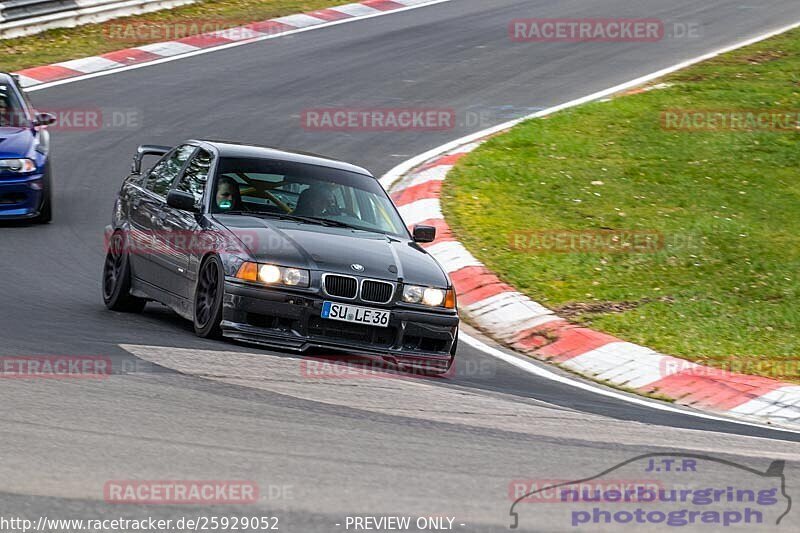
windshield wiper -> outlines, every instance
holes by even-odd
[[[319,225],[357,229],[361,229],[339,221],[329,219],[296,215],[285,213],[279,213],[239,210],[233,210],[217,214],[232,215],[237,215],[260,216],[276,218],[301,222]]]
[[[360,229],[345,223],[334,220],[322,218],[305,216],[293,215],[288,214],[286,215],[278,215],[284,218],[304,222],[329,226],[335,227],[339,227],[355,229]]]
[[[231,211],[222,211],[217,213],[213,213],[211,214],[218,215],[252,215],[259,214],[256,212],[240,210],[233,210]]]

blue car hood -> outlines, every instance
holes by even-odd
[[[0,127],[0,158],[29,157],[35,140],[33,133],[29,128]]]

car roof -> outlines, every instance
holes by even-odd
[[[192,142],[210,145],[219,153],[220,157],[243,157],[268,159],[301,163],[326,167],[358,173],[370,177],[374,177],[369,171],[361,167],[308,152],[288,151],[270,147],[227,141],[210,140],[197,140]]]

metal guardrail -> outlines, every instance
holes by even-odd
[[[116,17],[140,14],[192,3],[196,0],[0,0],[0,39],[11,38],[34,34],[48,29],[62,27],[72,27],[84,24],[102,22]]]
[[[78,8],[77,0],[6,0],[1,3],[0,18],[3,22],[13,21],[67,11],[74,10]]]

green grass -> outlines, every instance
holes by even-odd
[[[661,113],[670,109],[800,110],[800,32],[795,31],[674,74],[658,82],[670,84],[667,88],[586,105],[539,120],[528,121],[485,144],[459,163],[444,185],[443,208],[453,230],[472,253],[520,291],[583,324],[666,353],[728,369],[799,381],[800,329],[800,132],[666,131],[661,125]],[[564,230],[654,230],[664,235],[665,247],[651,253],[533,253],[512,249],[511,240],[516,231]]]
[[[346,0],[208,0],[195,4],[138,16],[119,18],[104,23],[80,26],[75,28],[54,29],[39,34],[13,39],[0,40],[0,71],[10,72],[30,67],[44,65],[67,60],[80,58],[170,39],[158,38],[131,40],[110,39],[108,35],[116,35],[112,28],[122,23],[164,25],[175,23],[219,21],[222,29],[282,16],[350,3]]]

